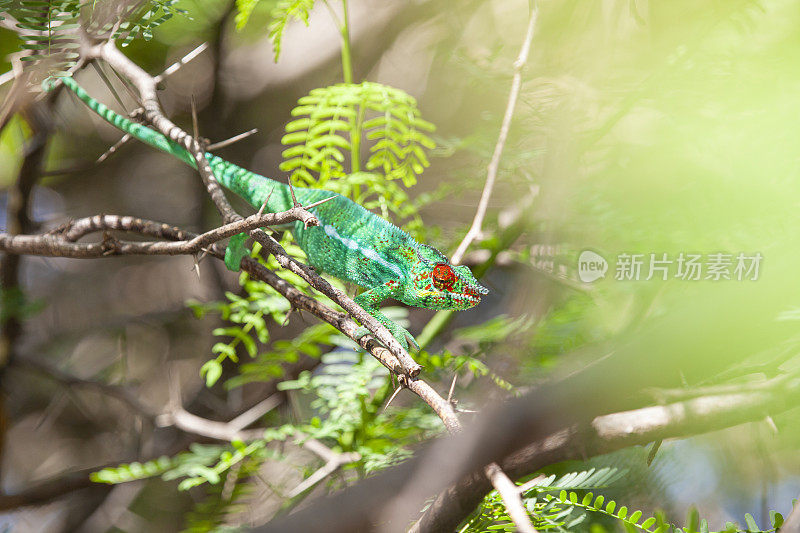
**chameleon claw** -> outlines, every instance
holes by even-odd
[[[366,335],[371,333],[366,327],[362,326],[361,326],[356,329],[356,330],[354,334],[355,340],[359,340]]]
[[[412,335],[404,328],[393,323],[392,326],[387,327],[394,337],[406,351],[409,351],[409,347],[412,346],[417,352],[420,349],[418,344]],[[354,336],[359,341],[362,337],[371,333],[366,327],[362,326],[355,331]]]
[[[409,341],[409,345],[413,347],[415,351],[419,352],[420,351],[420,347],[419,345],[413,336],[406,331],[406,337]],[[408,348],[406,348],[407,350],[408,352]]]

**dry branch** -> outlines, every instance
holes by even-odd
[[[580,460],[660,439],[679,438],[705,433],[763,419],[766,414],[776,414],[795,407],[800,403],[800,376],[787,375],[770,380],[770,389],[742,387],[739,393],[712,395],[662,406],[654,406],[602,415],[586,422],[569,425],[531,442],[498,463],[514,479],[535,472],[545,466],[568,460]],[[313,509],[298,511],[292,516],[277,520],[255,530],[264,533],[290,530],[340,532],[369,528],[380,519],[378,515],[388,502],[407,496],[405,489],[421,476],[433,482],[413,497],[423,502],[436,485],[445,484],[451,473],[446,472],[454,463],[448,459],[456,454],[468,458],[472,472],[439,494],[412,528],[411,532],[453,531],[476,507],[492,487],[481,471],[481,455],[470,448],[478,441],[467,435],[439,441],[416,457],[331,497],[319,500]],[[490,415],[494,419],[501,417],[521,423],[519,407],[512,404]],[[492,426],[484,426],[483,431],[491,431]]]
[[[528,56],[533,37],[538,14],[538,9],[534,3],[530,14],[525,38],[519,54],[514,64],[514,74],[505,112],[497,142],[494,149],[493,154],[487,169],[487,177],[477,210],[470,228],[452,256],[452,261],[455,265],[460,263],[467,249],[474,240],[480,236],[489,201],[494,187],[504,146],[507,139],[520,89],[521,83],[521,73]]]
[[[204,150],[199,141],[171,122],[162,112],[157,98],[155,79],[122,54],[112,41],[91,44],[84,34],[81,50],[81,54],[84,59],[103,59],[132,82],[139,92],[144,112],[144,118],[156,129],[167,137],[185,148],[192,154],[201,177],[209,195],[226,223],[237,221],[242,217],[231,207],[206,160]],[[333,287],[324,279],[307,266],[300,263],[287,254],[275,239],[256,228],[248,233],[261,244],[264,250],[273,255],[281,266],[300,276],[314,288],[338,304],[372,333],[401,363],[403,372],[415,378],[422,369],[383,325],[364,310],[343,292]]]

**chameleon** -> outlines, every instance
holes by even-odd
[[[453,265],[443,253],[428,244],[420,243],[395,225],[342,195],[325,190],[295,187],[294,194],[298,203],[307,205],[334,196],[331,200],[309,209],[320,225],[307,227],[299,220],[288,228],[314,269],[365,289],[353,300],[386,327],[407,351],[410,343],[418,350],[420,346],[407,330],[387,317],[379,308],[381,301],[391,298],[411,306],[435,310],[465,310],[476,306],[489,291],[478,282],[467,266]],[[218,183],[245,199],[252,207],[270,212],[280,212],[290,209],[294,203],[289,185],[252,172],[207,152],[205,156]],[[92,97],[71,77],[59,77],[60,81],[94,112],[112,125],[144,143],[174,156],[192,167],[197,167],[194,159],[188,150],[157,131],[120,115]],[[231,238],[225,256],[226,267],[232,270],[239,270],[241,259],[247,252],[244,233]],[[355,335],[360,338],[370,332],[362,326]]]

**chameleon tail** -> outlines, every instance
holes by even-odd
[[[288,187],[284,184],[251,172],[210,153],[206,153],[206,158],[218,182],[227,188],[246,199],[254,207],[259,208],[266,202],[266,212],[280,212],[293,207]],[[161,133],[118,114],[93,98],[71,77],[61,77],[60,80],[83,102],[98,115],[113,126],[150,146],[174,156],[185,163],[196,169],[196,163],[190,152]]]
[[[119,115],[103,104],[94,99],[71,77],[59,78],[67,88],[74,92],[76,96],[98,115],[116,128],[149,145],[174,156],[191,166],[195,166],[194,159],[186,149],[168,138],[159,132]]]

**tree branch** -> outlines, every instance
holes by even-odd
[[[118,50],[113,41],[98,43],[91,43],[88,36],[83,35],[81,50],[84,59],[102,58],[133,83],[139,91],[146,120],[156,129],[170,139],[187,149],[192,155],[209,195],[226,223],[237,221],[241,218],[229,204],[206,159],[204,150],[199,142],[164,116],[158,103],[155,80]],[[334,301],[370,331],[400,362],[403,372],[415,378],[422,369],[401,345],[379,321],[365,311],[343,292],[333,287],[324,279],[307,266],[298,262],[288,255],[275,239],[256,228],[249,232],[254,239],[261,244],[264,250],[274,256],[280,265],[301,277],[314,288]]]
[[[521,73],[528,56],[533,37],[538,14],[538,9],[535,2],[531,10],[525,38],[517,59],[514,64],[514,71],[511,89],[497,142],[491,159],[487,169],[487,177],[475,216],[470,228],[451,258],[452,264],[459,264],[467,249],[474,240],[479,237],[498,172],[500,160],[510,128],[521,85]]]
[[[800,496],[794,506],[792,510],[786,518],[784,524],[780,527],[779,532],[782,533],[800,533]]]
[[[661,406],[646,407],[597,417],[588,424],[571,426],[533,443],[499,463],[514,478],[525,476],[548,465],[570,460],[581,460],[637,445],[642,445],[659,440],[685,437],[715,431],[764,418],[768,414],[776,414],[795,407],[800,399],[800,379],[795,375],[770,379],[768,385],[756,384],[739,387],[737,391],[710,395]],[[454,529],[478,505],[491,488],[482,476],[472,475],[438,495],[411,531],[417,532]]]
[[[792,374],[770,380],[770,388],[742,386],[738,393],[713,395],[670,404],[613,412],[580,423],[585,414],[570,414],[575,402],[585,406],[588,397],[582,388],[575,388],[578,381],[572,378],[536,391],[496,409],[483,413],[476,426],[453,437],[442,438],[408,461],[361,482],[335,495],[318,500],[312,510],[298,510],[291,516],[275,520],[256,531],[267,532],[288,530],[342,532],[366,528],[377,521],[399,527],[412,515],[392,515],[392,522],[386,521],[386,502],[408,509],[418,509],[431,492],[444,489],[428,507],[411,531],[451,531],[472,512],[492,487],[481,471],[486,457],[500,449],[510,449],[498,463],[513,479],[532,473],[545,466],[563,461],[590,457],[661,439],[688,437],[758,420],[796,407],[800,401],[800,376]],[[608,373],[608,366],[585,371],[586,377],[596,378],[597,372]],[[516,445],[520,438],[539,434],[522,447]],[[607,406],[593,405],[592,412],[605,410]],[[506,429],[514,431],[513,435],[500,432]],[[536,432],[528,431],[529,426],[537,428]],[[606,394],[602,391],[595,390],[592,394]],[[537,409],[525,409],[534,404]]]

